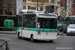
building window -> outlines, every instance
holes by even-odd
[[[55,12],[57,15],[58,11],[58,8],[56,7]]]
[[[55,0],[51,0],[51,3],[55,3]]]
[[[26,0],[23,0],[23,2],[26,2]]]
[[[41,12],[43,9],[43,7],[41,7],[40,10]]]
[[[28,6],[28,9],[30,9],[30,6]]]
[[[30,1],[32,0],[27,0]]]
[[[60,2],[60,0],[57,0],[57,4],[61,3]]]
[[[49,0],[38,0],[38,2],[43,2],[41,1],[45,2],[49,2]],[[37,2],[37,0],[30,0],[33,2]]]
[[[26,9],[26,6],[23,6],[23,9]]]

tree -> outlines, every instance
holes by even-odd
[[[8,11],[9,13],[12,8],[12,0],[4,0],[3,4],[4,2],[3,6],[5,9],[6,15]]]

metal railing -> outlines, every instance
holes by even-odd
[[[8,43],[8,42],[0,39],[0,50],[9,50]]]

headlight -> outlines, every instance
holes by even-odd
[[[70,30],[71,29],[67,28],[67,32],[70,32]]]
[[[70,32],[68,29],[67,32]]]

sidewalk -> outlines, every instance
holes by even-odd
[[[16,31],[0,31],[0,34],[16,34]]]

